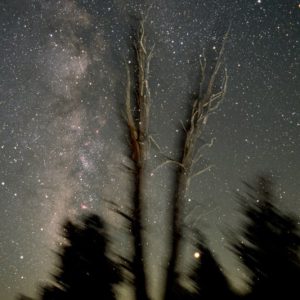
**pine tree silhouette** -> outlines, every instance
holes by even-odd
[[[240,258],[245,267],[248,272],[251,291],[248,295],[249,299],[287,299],[291,300],[300,298],[300,268],[299,253],[300,239],[297,224],[294,218],[289,215],[283,213],[274,206],[274,196],[272,192],[272,183],[267,177],[259,177],[255,188],[247,183],[248,193],[244,196],[240,196],[243,212],[247,219],[245,226],[242,233],[242,241],[237,240],[233,241],[233,250]]]
[[[174,288],[170,294],[171,295],[173,300],[193,300],[194,295],[192,291],[185,287],[177,280],[175,285]]]
[[[195,291],[192,300],[201,299],[205,300],[212,299],[233,299],[234,295],[230,287],[226,277],[223,272],[219,264],[209,248],[208,247],[202,235],[197,234],[196,251],[194,255],[195,257],[195,264],[190,275],[190,279],[192,280]]]
[[[76,224],[68,220],[63,227],[63,233],[66,243],[58,254],[60,263],[58,272],[54,275],[55,283],[44,288],[42,298],[43,300],[88,299],[96,299],[111,300],[115,299],[115,294],[112,286],[120,281],[120,273],[117,265],[108,258],[106,254],[107,243],[108,241],[102,220],[96,214],[89,214],[83,218],[81,224]]]

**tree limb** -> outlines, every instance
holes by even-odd
[[[180,162],[173,160],[167,160],[165,161],[159,165],[153,170],[152,169],[151,175],[152,176],[153,176],[152,173],[153,174],[159,169],[164,166],[168,164],[175,164],[180,167],[182,168],[184,167]]]
[[[191,179],[202,174],[207,171],[208,171],[212,168],[216,166],[213,165],[211,165],[199,171],[194,174],[191,175],[190,178]]]

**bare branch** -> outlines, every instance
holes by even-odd
[[[180,122],[184,131],[185,131],[186,134],[187,132],[187,130],[183,122],[182,121],[181,119]]]
[[[213,93],[213,88],[215,84],[215,81],[219,72],[220,68],[223,63],[223,58],[225,49],[225,45],[229,34],[230,26],[229,27],[223,38],[222,44],[218,54],[214,68],[207,86],[205,94],[203,98],[203,105],[207,104],[207,108],[209,112],[211,105],[211,101]],[[225,70],[225,72],[225,82],[227,81],[226,76],[227,74]],[[223,90],[224,92],[224,85],[221,91]],[[199,103],[200,107],[201,103]]]
[[[223,92],[224,94],[223,89],[217,93],[212,95],[209,102],[212,104],[215,100],[216,102],[221,96],[222,98]],[[205,106],[203,107],[205,107],[209,104],[207,103],[203,105]]]
[[[201,154],[204,148],[211,148],[213,145],[216,139],[214,136],[210,141],[211,142],[206,143],[200,147],[196,156],[197,157],[193,159],[193,165],[194,165],[204,156]]]
[[[209,141],[211,142],[206,143],[199,148],[202,150],[207,147],[210,148],[211,148],[216,140],[216,138],[214,137]]]
[[[180,168],[184,168],[183,164],[177,161],[173,160],[167,160],[165,161],[161,164],[156,167],[156,168],[150,173],[152,177],[154,173],[159,169],[164,166],[168,164],[177,164],[175,165],[182,167]]]
[[[126,94],[125,103],[125,109],[127,124],[130,130],[131,132],[131,130],[135,132],[136,132],[136,128],[134,119],[132,114],[131,103],[131,78],[130,71],[128,65],[129,64],[126,64],[127,78]]]
[[[199,58],[200,64],[200,81],[199,96],[202,97],[203,91],[203,85],[205,81],[206,73],[206,63],[207,63],[205,54],[205,50],[203,48],[203,51]]]
[[[133,174],[136,172],[134,168],[132,167],[130,167],[126,165],[123,163],[120,165],[124,168],[122,169],[126,169],[124,170],[130,173]]]
[[[218,109],[221,103],[221,101],[218,101],[214,106],[210,108],[209,113],[212,113]]]
[[[200,160],[204,157],[203,156],[202,154],[198,154],[198,156],[194,159],[193,160],[193,165],[194,165]]]
[[[128,221],[129,221],[130,225],[131,224],[134,222],[134,218],[126,213],[122,211],[119,209],[115,209],[117,208],[113,209],[114,212],[121,216]]]
[[[207,171],[208,171],[214,167],[216,166],[213,165],[211,165],[201,170],[190,176],[190,180],[191,179],[202,174]]]
[[[157,149],[161,152],[161,149],[159,145],[155,140],[152,135],[149,135],[149,138],[151,142],[155,145]]]
[[[224,72],[224,82],[221,91],[217,94],[221,94],[220,95],[218,99],[214,105],[210,107],[209,113],[211,113],[218,109],[224,98],[227,90],[228,79],[227,70],[225,67]]]
[[[145,47],[144,43],[145,41],[145,35],[144,24],[144,20],[142,19],[140,23],[139,30],[139,38],[138,42],[140,47],[139,48],[143,50],[144,54],[146,54],[147,53]]]

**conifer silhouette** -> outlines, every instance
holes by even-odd
[[[249,279],[248,283],[251,290],[248,296],[249,299],[299,299],[300,295],[299,282],[300,284],[300,266],[299,255],[300,237],[295,219],[291,216],[282,212],[275,207],[272,183],[269,178],[263,176],[258,178],[256,185],[254,187],[246,183],[248,190],[246,196],[239,196],[243,210],[247,220],[243,229],[241,239],[237,239],[232,243],[234,252],[238,255],[247,271],[248,271]]]
[[[190,279],[192,280],[195,291],[192,299],[206,300],[211,299],[233,299],[234,295],[230,287],[226,277],[222,270],[221,266],[219,264],[211,251],[207,245],[202,235],[197,234],[196,248],[197,250],[194,255],[195,259],[195,264],[190,275]]]
[[[54,275],[55,283],[44,288],[42,295],[42,300],[89,299],[96,299],[111,300],[115,299],[115,294],[113,289],[113,285],[119,282],[121,278],[119,270],[117,266],[112,260],[107,257],[106,252],[107,244],[108,240],[105,232],[104,225],[100,217],[94,214],[90,214],[83,217],[82,222],[78,224],[68,220],[63,227],[63,236],[66,241],[58,255],[60,261],[57,273]]]

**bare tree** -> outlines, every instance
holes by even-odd
[[[214,60],[208,66],[207,61],[206,54],[200,55],[200,84],[199,91],[191,109],[189,118],[187,123],[184,127],[184,137],[180,149],[181,152],[179,161],[171,160],[166,161],[165,163],[171,162],[177,164],[177,171],[175,187],[173,199],[171,202],[171,242],[170,255],[168,261],[167,268],[166,281],[164,293],[164,299],[167,300],[173,299],[172,292],[176,288],[178,275],[177,271],[179,259],[179,255],[181,240],[183,232],[183,212],[186,196],[190,181],[212,167],[210,166],[204,169],[197,169],[197,164],[202,158],[203,147],[212,145],[213,140],[199,148],[198,144],[210,114],[217,109],[226,92],[228,78],[226,69],[224,66],[224,53],[225,45],[228,35],[228,30],[223,38],[220,48]]]
[[[133,211],[132,222],[132,233],[134,241],[134,252],[132,265],[134,278],[135,300],[145,300],[149,299],[147,288],[147,283],[145,271],[145,263],[143,245],[145,244],[143,238],[143,231],[142,212],[144,211],[146,170],[146,162],[148,158],[149,146],[149,122],[150,100],[150,93],[148,81],[150,63],[153,52],[153,47],[149,52],[146,46],[146,40],[144,26],[144,20],[142,20],[139,25],[137,37],[134,44],[135,50],[135,59],[132,71],[127,63],[127,83],[125,105],[126,103],[126,120],[130,142],[130,146],[131,158],[133,165],[130,171],[134,174],[134,190],[132,207]]]

